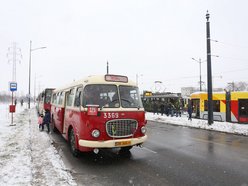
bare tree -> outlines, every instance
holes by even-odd
[[[228,83],[228,84],[225,88],[226,90],[233,91],[248,91],[248,82],[232,82]]]

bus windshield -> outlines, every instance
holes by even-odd
[[[99,105],[99,107],[103,108],[117,108],[121,106],[124,108],[139,108],[143,107],[141,99],[139,95],[138,89],[137,87],[129,86],[119,86],[119,92],[116,85],[96,84],[92,84],[94,85],[89,85],[85,86],[83,95],[83,99],[82,104],[83,102],[83,107],[87,107],[87,105]],[[120,91],[120,96],[119,94]]]
[[[141,99],[139,94],[138,87],[130,86],[119,86],[120,98],[122,107],[125,108],[139,108],[143,107]]]

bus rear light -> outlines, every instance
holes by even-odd
[[[144,126],[142,127],[141,128],[141,133],[144,134],[148,131],[147,130],[145,126]]]
[[[94,138],[98,138],[100,135],[100,131],[96,129],[94,129],[91,134]]]

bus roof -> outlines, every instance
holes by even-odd
[[[112,75],[106,74],[108,75],[91,75],[87,77],[80,80],[75,81],[68,85],[60,88],[55,89],[54,92],[57,92],[63,90],[69,89],[76,86],[80,85],[95,84],[113,84],[113,83],[117,85],[124,85],[137,86],[135,82],[129,80],[126,76],[118,75]],[[118,77],[117,78],[112,80],[108,78],[107,82],[106,80],[106,76]],[[123,82],[122,80],[123,78]]]

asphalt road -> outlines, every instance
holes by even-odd
[[[54,144],[62,158],[78,185],[102,185],[106,186],[147,185],[159,185],[202,185],[233,185],[248,186],[248,137],[190,128],[178,126],[169,125],[162,123],[152,122],[148,122],[148,139],[144,144],[144,148],[134,147],[129,154],[118,154],[118,151],[101,151],[96,155],[92,153],[84,153],[78,158],[73,157],[69,152],[69,148],[67,144],[59,134],[52,134],[52,139],[54,140]]]

